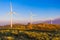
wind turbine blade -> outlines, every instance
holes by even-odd
[[[18,16],[20,15],[15,12],[13,12],[13,14]]]
[[[19,13],[13,12],[13,15],[15,15],[19,17],[21,16]]]
[[[33,17],[37,15],[33,14],[32,15],[32,11],[30,15]]]
[[[5,18],[7,18],[7,16],[10,16],[10,12],[9,12],[5,14],[4,17]]]
[[[13,12],[14,15],[17,15],[16,12]]]
[[[10,15],[10,12],[9,12],[7,13],[6,14],[6,15]]]
[[[12,3],[10,1],[10,12],[12,12]]]

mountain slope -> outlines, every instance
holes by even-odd
[[[60,18],[58,18],[53,20],[52,19],[52,24],[60,24]],[[45,21],[45,22],[50,24],[51,22],[51,20],[47,20],[49,21]]]
[[[51,21],[51,20],[45,20],[43,21],[39,21],[33,22],[34,24],[43,23],[49,23],[50,25]],[[60,24],[60,18],[58,18],[53,20],[52,20],[52,24]]]

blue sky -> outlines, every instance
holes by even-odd
[[[34,16],[35,15],[37,15],[32,18],[35,20],[42,20],[40,19],[45,20],[51,18],[53,18],[60,17],[60,0],[11,0],[13,9],[13,12],[16,12],[17,15],[13,15],[14,20],[24,20],[22,21],[27,20],[29,20],[30,16],[31,11],[32,12]],[[8,15],[7,15],[10,11],[10,0],[0,0],[0,21],[2,21],[6,20],[6,21],[10,20],[10,16]]]

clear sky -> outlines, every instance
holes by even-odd
[[[51,18],[53,18],[60,17],[60,0],[11,0],[13,9],[13,12],[16,12],[16,15],[13,15],[14,20],[22,20],[20,21],[24,20],[22,21],[27,20],[25,21],[29,20],[31,11],[33,15],[36,15],[32,18],[35,20],[42,20],[40,19],[45,20]],[[7,21],[10,20],[10,16],[8,14],[10,11],[10,0],[0,0],[0,21],[5,21],[3,20]]]

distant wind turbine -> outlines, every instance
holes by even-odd
[[[36,16],[32,14],[32,11],[30,14],[30,29],[32,29],[33,17],[34,16]]]
[[[50,20],[50,24],[53,24],[53,21],[52,23],[53,19],[51,17]]]
[[[30,16],[30,27],[29,25],[30,29],[32,29],[32,16],[33,16],[31,11]]]

